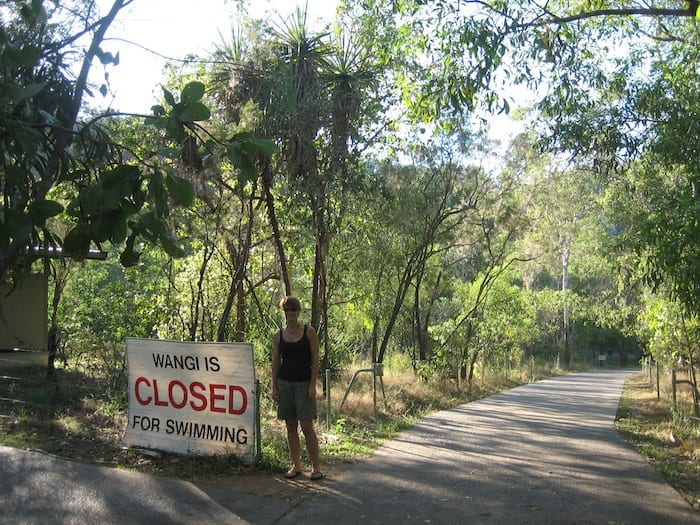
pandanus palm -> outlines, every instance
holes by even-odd
[[[217,66],[214,71],[214,96],[222,110],[231,121],[244,122],[256,136],[270,139],[279,144],[280,115],[276,105],[276,71],[279,67],[278,61],[271,49],[264,45],[245,46],[251,39],[238,32],[234,32],[230,41],[218,47],[215,56]],[[259,154],[255,159],[260,175],[261,190],[272,232],[273,243],[275,247],[282,280],[286,293],[291,293],[292,286],[275,206],[275,199],[272,191],[275,173],[271,158]]]
[[[306,200],[313,221],[315,240],[315,252],[311,314],[311,323],[318,329],[326,318],[327,290],[326,262],[330,249],[332,234],[339,226],[337,213],[331,213],[343,195],[333,192],[342,191],[349,179],[348,166],[352,155],[350,146],[360,108],[362,94],[374,72],[363,53],[353,40],[346,38],[331,40],[329,34],[311,32],[307,26],[305,13],[298,9],[293,16],[277,25],[269,36],[262,31],[256,34],[261,37],[254,46],[244,49],[239,38],[237,46],[228,46],[227,62],[220,102],[238,120],[244,107],[254,106],[257,116],[255,134],[275,140],[280,149],[277,166],[266,163],[260,166],[261,180],[274,237],[286,292],[291,293],[292,283],[286,269],[284,249],[274,211],[273,187],[275,168],[284,174],[290,187]]]

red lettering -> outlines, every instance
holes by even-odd
[[[134,390],[135,392],[135,396],[139,404],[143,405],[147,405],[151,403],[152,397],[150,396],[146,397],[142,397],[140,393],[140,389],[139,388],[140,384],[145,383],[145,386],[150,387],[150,383],[148,379],[144,377],[138,377],[135,382]]]
[[[190,392],[193,398],[199,400],[199,404],[196,403],[194,399],[190,401],[190,405],[193,410],[198,411],[204,411],[207,407],[207,399],[205,394],[206,390],[205,385],[200,382],[194,382],[190,384]]]
[[[156,379],[154,379],[153,382],[153,388],[155,399],[155,405],[160,406],[168,406],[168,402],[166,401],[160,400],[159,395],[158,384]]]
[[[188,399],[188,395],[187,390],[185,386],[180,380],[174,380],[170,382],[168,389],[168,397],[171,404],[174,408],[179,409],[183,408],[187,403]],[[181,401],[176,401],[174,391],[176,387],[180,389],[180,395]]]
[[[199,412],[206,411],[239,415],[244,413],[248,407],[248,398],[246,390],[240,385],[212,384],[206,385],[198,381],[186,384],[176,379],[167,382],[167,388],[165,385],[166,381],[161,380],[161,387],[156,379],[140,376],[135,380],[134,387],[135,398],[140,405],[153,405],[165,407],[170,406],[175,409],[183,409],[188,405],[193,410]]]
[[[237,415],[243,414],[246,410],[247,406],[247,394],[244,388],[240,386],[233,385],[229,385],[229,413]],[[239,409],[234,408],[235,393],[238,392],[241,394],[241,405]]]
[[[216,393],[217,390],[221,390],[226,388],[226,385],[220,384],[209,384],[210,396],[210,411],[215,412],[225,413],[226,411],[225,407],[220,407],[216,406],[216,401],[223,400],[225,399],[225,395]]]

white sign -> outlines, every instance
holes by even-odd
[[[185,454],[236,454],[240,459],[252,462],[255,448],[255,372],[252,343],[202,343],[126,338],[129,384],[127,429],[123,439],[124,444]]]

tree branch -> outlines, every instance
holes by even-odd
[[[691,6],[687,9],[638,8],[616,9],[603,9],[583,12],[567,16],[558,16],[553,13],[547,18],[532,22],[520,25],[521,28],[526,27],[549,25],[558,25],[572,22],[576,22],[591,18],[608,17],[634,16],[657,17],[695,17],[697,9],[693,7],[691,2]]]

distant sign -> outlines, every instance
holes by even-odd
[[[126,338],[129,382],[128,424],[123,440],[126,445],[150,448],[184,454],[189,453],[210,455],[234,453],[244,460],[253,461],[255,442],[255,371],[252,345],[248,343],[200,343],[145,339]]]

